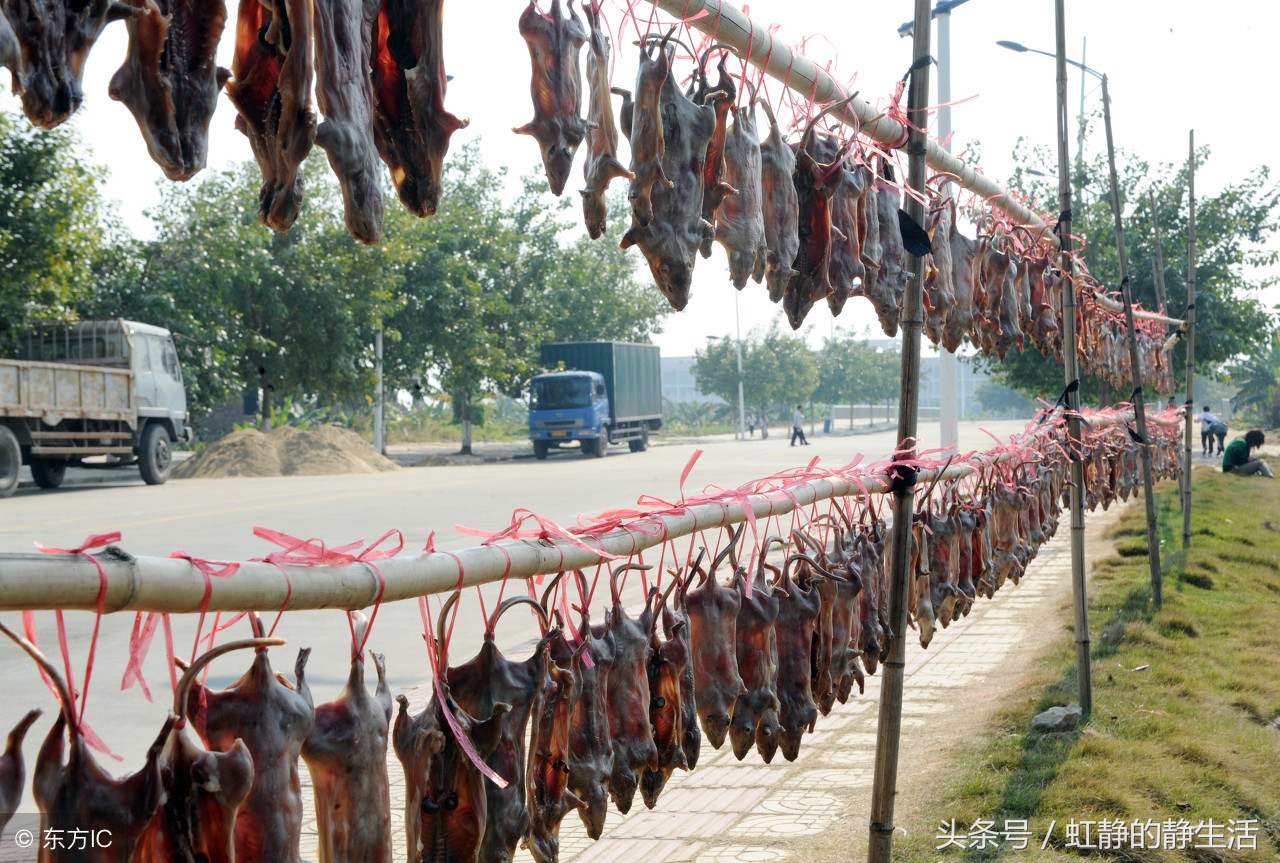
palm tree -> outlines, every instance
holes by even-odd
[[[1280,427],[1280,337],[1273,337],[1268,352],[1250,356],[1232,371],[1231,380],[1240,386],[1233,400],[1236,409],[1253,409],[1267,421],[1268,427]]]

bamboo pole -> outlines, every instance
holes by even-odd
[[[1149,203],[1151,211],[1154,236],[1153,282],[1159,313],[1164,314],[1168,311],[1162,253],[1162,249],[1157,208],[1157,201],[1154,189],[1149,189]]]
[[[563,540],[525,539],[445,553],[397,557],[377,563],[387,583],[382,601],[389,602],[453,590],[461,583],[472,586],[509,578],[518,579],[597,565],[602,556]],[[372,606],[378,595],[378,576],[367,563],[314,566],[283,566],[293,586],[275,564],[245,561],[232,577],[211,579],[208,611],[264,611],[333,608],[355,610]],[[0,611],[71,609],[96,610],[100,581],[95,563],[75,555],[21,554],[0,553]],[[108,578],[103,610],[108,613],[127,611],[199,613],[205,590],[202,574],[186,559],[115,554],[98,558]],[[656,513],[597,538],[583,537],[583,545],[626,556],[657,545],[662,537],[677,538],[702,530],[738,524],[747,520],[742,500],[696,505],[675,513]],[[827,478],[808,480],[768,494],[751,495],[748,501],[757,519],[786,513],[825,498],[887,493],[890,483],[880,474],[860,475],[856,480],[833,475]],[[919,481],[958,480],[975,473],[978,467],[964,462],[941,470],[921,470]],[[1095,429],[1127,420],[1130,414],[1091,416]],[[1039,436],[1053,432],[1055,424],[1047,422],[1017,441],[1029,445]],[[1018,460],[1018,453],[1004,452],[982,463],[997,464]]]
[[[889,571],[891,635],[888,656],[883,666],[869,832],[868,863],[891,863],[894,827],[893,820],[899,752],[911,568],[912,530],[917,476],[903,477],[893,489],[893,515]],[[908,93],[908,106],[911,129],[907,147],[909,159],[908,183],[914,194],[906,196],[905,213],[919,224],[925,225],[926,156],[929,151],[928,107],[931,29],[930,0],[915,0],[912,71]],[[899,445],[894,460],[915,458],[920,374],[920,345],[924,316],[923,308],[924,260],[909,254],[905,266],[913,274],[907,288],[901,321],[901,377],[898,426]]]
[[[1067,422],[1071,453],[1069,495],[1071,518],[1070,548],[1072,571],[1075,643],[1079,703],[1084,714],[1089,715],[1092,709],[1092,682],[1086,577],[1084,566],[1084,514],[1083,503],[1084,471],[1079,448],[1081,439],[1079,412],[1078,340],[1076,334],[1076,307],[1075,278],[1072,254],[1071,212],[1072,198],[1071,194],[1067,112],[1067,87],[1064,0],[1055,0],[1057,87],[1057,110],[1060,216],[1058,224],[1058,237],[1060,249],[1060,265],[1065,275],[1062,298],[1064,375],[1067,386],[1068,416]]]
[[[1194,345],[1196,292],[1195,287],[1195,263],[1196,241],[1194,177],[1196,164],[1193,129],[1189,136],[1189,210],[1186,326],[1187,330],[1186,393],[1186,425],[1184,447],[1183,518],[1183,549],[1189,549],[1191,542],[1191,482],[1194,410]]]
[[[1144,384],[1143,358],[1139,347],[1133,312],[1131,292],[1115,157],[1107,76],[1102,75],[1102,91],[1114,227],[1131,365],[1132,390],[1130,400],[1134,407],[1140,450],[1146,517],[1148,552],[1153,608],[1162,608],[1162,578],[1159,548],[1158,521],[1153,490],[1152,461],[1147,430]]]

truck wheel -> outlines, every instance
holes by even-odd
[[[592,454],[597,458],[601,458],[605,457],[608,440],[606,437],[602,436],[595,440],[595,445]]]
[[[0,425],[0,499],[6,498],[12,495],[17,488],[19,483],[21,462],[21,451],[18,441],[8,426]]]
[[[546,460],[548,453],[548,444],[544,441],[534,441],[533,444],[534,455],[535,459],[541,461]]]
[[[163,484],[169,477],[172,467],[172,455],[167,430],[161,425],[155,422],[144,429],[138,453],[138,460],[141,476],[147,484]]]
[[[630,451],[634,453],[643,452],[647,450],[649,445],[647,425],[642,426],[641,437],[628,441]]]
[[[33,459],[30,465],[33,478],[37,486],[43,489],[54,489],[60,486],[64,481],[67,465],[66,461],[56,461],[41,459]]]

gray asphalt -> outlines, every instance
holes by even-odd
[[[241,560],[264,555],[274,549],[251,533],[256,525],[336,545],[357,539],[373,540],[393,526],[404,532],[406,555],[419,553],[433,530],[437,549],[454,551],[479,541],[453,531],[456,524],[495,532],[508,524],[513,510],[525,506],[561,524],[572,524],[577,515],[633,505],[641,494],[677,498],[679,474],[696,448],[705,450],[685,486],[690,495],[711,484],[728,487],[806,463],[816,455],[829,465],[844,465],[863,452],[870,461],[886,456],[896,441],[893,431],[866,435],[813,435],[810,446],[791,448],[783,435],[737,442],[727,437],[656,445],[644,454],[632,454],[619,445],[600,461],[572,453],[556,454],[544,462],[522,459],[462,466],[410,468],[385,474],[249,479],[175,480],[157,488],[143,485],[135,469],[95,473],[93,484],[72,484],[52,492],[27,487],[0,503],[0,552],[30,552],[33,542],[69,548],[91,534],[120,530],[123,548],[137,555],[166,555],[180,549],[203,559]],[[88,699],[87,720],[125,761],[109,770],[136,769],[166,715],[169,689],[162,636],[158,635],[144,669],[156,701],[148,703],[137,689],[120,692],[133,614],[104,617]],[[293,612],[281,618],[277,631],[290,645],[272,650],[275,667],[291,674],[296,647],[312,647],[307,676],[317,703],[333,699],[345,684],[350,658],[350,638],[342,611]],[[417,603],[403,601],[381,608],[368,646],[386,654],[390,684],[396,693],[430,680]],[[30,764],[57,706],[18,648],[0,644],[0,688],[6,694],[0,712],[0,733],[4,733],[32,706],[44,707],[46,715],[31,731],[25,749]],[[469,658],[480,645],[480,616],[475,590],[469,591],[461,606],[450,650],[455,662]],[[963,423],[960,437],[961,449],[985,448],[995,444],[979,425],[1003,439],[1023,428],[1022,422]],[[95,617],[81,611],[65,614],[76,675],[80,677]],[[499,643],[509,648],[537,637],[534,619],[523,610],[512,613],[499,630]],[[246,667],[249,657],[231,655],[214,663],[209,684],[224,687]],[[173,619],[176,653],[189,657],[196,619],[191,615]],[[52,612],[37,613],[41,643],[51,656],[58,654]],[[936,447],[937,425],[923,428],[921,447]],[[248,625],[240,622],[222,638],[248,636]],[[0,616],[12,629],[22,625],[18,613]],[[598,610],[609,596],[603,586],[594,599]],[[500,588],[486,587],[490,609]]]

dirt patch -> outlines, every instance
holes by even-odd
[[[264,435],[256,429],[239,430],[206,447],[174,470],[173,478],[262,477],[386,472],[399,469],[394,463],[382,456],[366,441],[351,430],[327,425],[305,430],[285,426]]]

